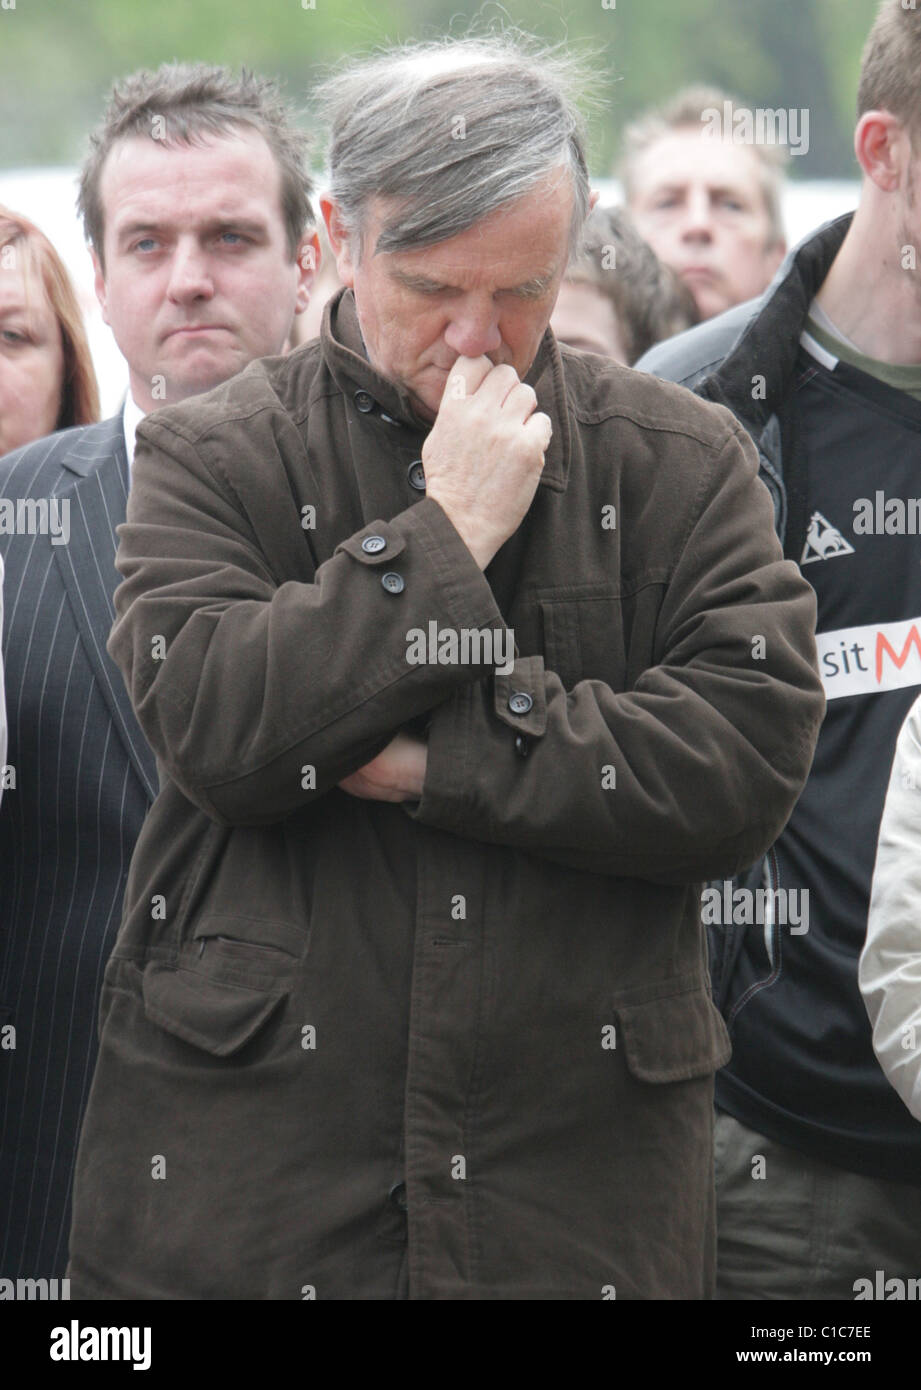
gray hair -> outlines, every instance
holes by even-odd
[[[120,140],[141,135],[161,138],[166,145],[201,143],[207,139],[232,134],[241,127],[249,127],[263,135],[280,171],[281,201],[290,258],[295,259],[303,232],[314,222],[310,200],[312,185],[307,166],[308,138],[295,122],[295,111],[282,98],[276,82],[242,68],[239,77],[228,68],[198,62],[164,64],[155,70],[138,70],[113,85],[102,121],[89,137],[89,152],[80,171],[78,206],[87,238],[103,265],[104,213],[100,189],[102,171],[109,152]],[[163,135],[158,134],[157,122],[162,123]]]
[[[703,128],[707,111],[715,109],[722,113],[728,101],[733,111],[742,105],[737,98],[716,87],[692,86],[681,90],[662,107],[647,111],[626,127],[623,136],[623,157],[620,171],[625,199],[629,205],[633,198],[635,168],[639,159],[660,139],[678,130]],[[756,143],[748,147],[757,158],[764,202],[768,217],[771,246],[784,241],[782,201],[786,156],[782,146]]]
[[[366,209],[373,198],[394,201],[373,252],[390,252],[423,247],[457,236],[491,213],[526,195],[556,169],[570,176],[574,199],[569,245],[574,249],[589,209],[590,192],[583,121],[573,94],[589,92],[594,81],[583,62],[558,48],[544,49],[520,33],[403,45],[355,65],[322,83],[316,94],[330,137],[329,161],[331,190],[350,238],[359,237],[355,254],[360,256]]]

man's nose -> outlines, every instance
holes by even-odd
[[[489,354],[500,347],[502,340],[498,327],[498,312],[491,299],[478,302],[471,302],[461,306],[452,314],[451,322],[444,335],[446,344],[460,355],[471,358]]]
[[[173,302],[184,303],[199,299],[209,299],[215,293],[208,255],[198,244],[180,244],[175,249],[172,257],[167,295]]]
[[[713,219],[710,199],[705,190],[693,190],[686,201],[682,226],[682,239],[710,241],[713,236]]]

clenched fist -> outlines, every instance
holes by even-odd
[[[550,417],[536,410],[537,399],[533,388],[521,382],[512,365],[494,366],[486,356],[474,359],[459,357],[449,374],[437,417],[422,449],[427,496],[440,504],[480,566],[484,570],[503,543],[518,529],[532,501],[539,481],[552,431]]]

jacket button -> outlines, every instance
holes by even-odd
[[[523,758],[527,758],[529,751],[529,739],[523,734],[516,735],[514,746],[516,753]]]
[[[366,390],[359,390],[354,393],[354,401],[357,409],[363,413],[368,413],[374,409],[375,403],[374,399]]]
[[[405,1183],[401,1182],[392,1186],[388,1194],[390,1199],[397,1208],[402,1212],[406,1212],[408,1207]]]
[[[421,460],[416,460],[410,466],[407,474],[410,485],[415,489],[423,492],[426,488],[426,482],[423,464]]]
[[[508,703],[508,707],[511,712],[517,715],[523,715],[528,713],[533,707],[533,699],[527,692],[514,692],[509,698]]]
[[[366,537],[362,542],[362,549],[365,553],[372,554],[378,554],[386,548],[387,543],[385,538],[378,535],[372,535]]]
[[[382,577],[381,582],[386,591],[392,594],[399,594],[405,589],[405,582],[402,576],[394,572],[387,572]]]

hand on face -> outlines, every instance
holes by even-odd
[[[443,508],[481,569],[485,569],[499,548],[517,529],[530,506],[539,483],[552,430],[550,418],[536,409],[538,399],[532,387],[521,382],[513,367],[506,364],[494,366],[486,356],[473,359],[459,357],[448,376],[438,414],[421,452],[426,476],[426,494]]]
[[[541,185],[454,236],[422,247],[391,252],[375,250],[390,210],[386,200],[372,200],[360,235],[347,233],[335,201],[327,195],[321,201],[342,282],[353,289],[366,353],[377,371],[407,390],[421,419],[436,420],[448,379],[459,359],[488,358],[492,365],[508,364],[521,379],[531,367],[548,324],[567,260],[574,198],[568,173],[552,170]]]

